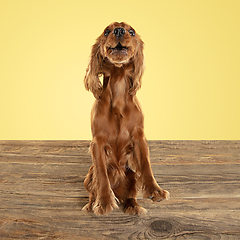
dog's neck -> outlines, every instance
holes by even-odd
[[[123,110],[125,106],[128,92],[128,85],[126,80],[126,76],[121,73],[125,71],[115,71],[116,75],[111,76],[109,80],[110,80],[109,82],[112,95],[112,100],[111,98],[113,110],[114,109],[122,115],[123,115]],[[117,69],[120,70],[120,68]]]
[[[125,67],[125,66],[120,67],[112,66],[110,69],[108,66],[108,71],[105,75],[104,81],[104,89],[106,96],[109,100],[109,104],[110,104],[112,108],[118,115],[122,116],[125,114],[123,113],[126,103],[130,97],[129,93],[130,85],[130,75],[129,66]]]

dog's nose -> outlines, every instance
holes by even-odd
[[[118,27],[116,28],[115,28],[113,32],[117,38],[119,38],[123,37],[126,32],[124,28]]]

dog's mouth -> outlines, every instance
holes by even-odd
[[[111,52],[120,52],[118,53],[123,52],[127,52],[128,48],[124,46],[119,42],[114,48],[110,47],[109,49],[113,51]]]
[[[128,46],[123,46],[119,41],[118,43],[115,47],[109,46],[107,49],[107,53],[106,57],[110,60],[110,62],[114,64],[115,66],[120,67],[124,64],[128,62],[130,58],[131,52],[131,46],[127,47]]]

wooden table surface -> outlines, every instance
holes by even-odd
[[[149,141],[152,168],[157,181],[163,189],[170,190],[171,198],[167,201],[153,203],[148,199],[142,199],[140,195],[138,202],[148,210],[145,216],[132,216],[125,214],[119,209],[115,210],[108,216],[96,216],[80,210],[88,202],[88,195],[83,185],[84,178],[91,164],[91,158],[88,152],[89,141],[0,141],[0,239],[136,239],[240,239],[240,141]]]

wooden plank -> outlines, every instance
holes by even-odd
[[[87,202],[87,193],[83,186],[84,178],[92,161],[88,152],[89,141],[0,141],[0,233],[1,239],[126,239],[155,239],[159,238],[176,239],[240,239],[240,233],[240,189],[240,141],[149,141],[151,158],[153,170],[157,180],[162,187],[170,191],[172,199],[158,203],[153,203],[149,200],[139,198],[139,203],[148,210],[147,214],[139,217],[126,215],[120,209],[116,210],[108,216],[96,216],[80,210]]]

